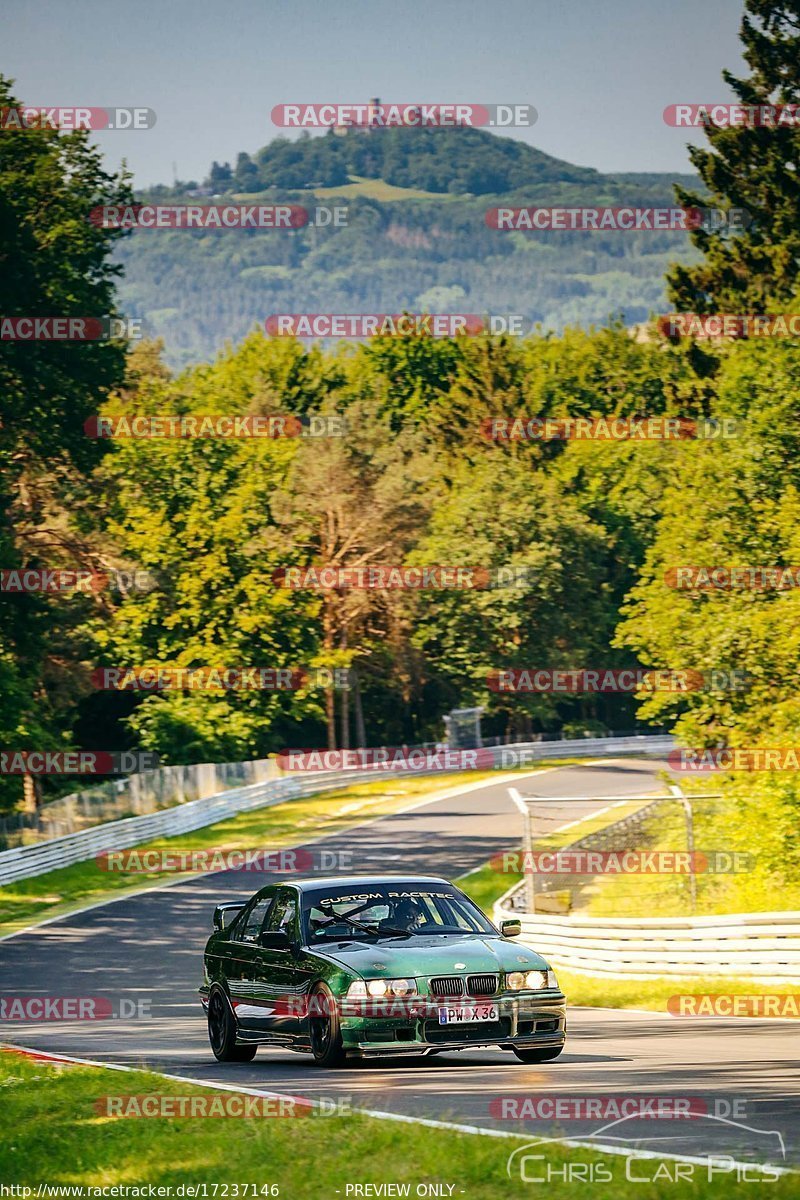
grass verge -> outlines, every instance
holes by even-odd
[[[696,874],[696,915],[703,916],[749,912],[787,911],[800,909],[800,878],[792,877],[791,864],[778,863],[762,852],[763,843],[747,815],[728,798],[718,803],[700,800],[693,804],[694,841],[700,866]],[[643,913],[656,913],[663,916],[687,916],[691,914],[691,887],[688,873],[621,874],[597,877],[584,910],[588,916],[637,916]],[[643,822],[637,837],[637,845],[640,849],[671,852],[688,850],[684,811],[676,804],[665,804]],[[715,854],[719,856],[723,869],[714,870]],[[702,869],[703,857],[708,858],[708,869]]]
[[[409,1184],[409,1195],[465,1196],[470,1200],[496,1200],[497,1196],[530,1196],[530,1185],[506,1175],[507,1156],[535,1135],[503,1140],[440,1129],[381,1121],[346,1112],[331,1116],[307,1115],[302,1120],[263,1116],[233,1118],[108,1116],[108,1097],[149,1096],[230,1098],[231,1093],[221,1093],[144,1072],[121,1073],[94,1067],[58,1066],[7,1052],[0,1054],[0,1086],[6,1135],[0,1145],[0,1178],[6,1184],[33,1188],[42,1183],[87,1188],[123,1185],[138,1187],[172,1188],[173,1197],[193,1185],[207,1184],[207,1196],[249,1197],[278,1196],[283,1200],[344,1200],[353,1184]],[[537,1175],[550,1168],[556,1174],[546,1189],[551,1200],[584,1195],[586,1183],[564,1183],[567,1164],[602,1164],[612,1179],[592,1183],[592,1200],[642,1199],[641,1183],[627,1181],[624,1158],[549,1143],[533,1152],[545,1153],[547,1161],[534,1163]],[[706,1181],[707,1169],[695,1166],[696,1180],[682,1182],[679,1195],[700,1199],[730,1197],[734,1174]],[[660,1180],[648,1184],[647,1197],[675,1197],[675,1185],[663,1174],[676,1164],[662,1163]],[[796,1194],[796,1180],[789,1176],[771,1183],[770,1194],[782,1200]],[[652,1179],[660,1164],[653,1160],[636,1162],[636,1175]],[[420,1192],[418,1186],[436,1184],[443,1190]]]
[[[670,998],[678,996],[733,995],[795,996],[798,988],[790,984],[776,985],[764,980],[750,980],[717,976],[679,977],[662,977],[640,980],[635,979],[594,977],[559,968],[557,972],[559,982],[571,1004],[585,1006],[637,1008],[666,1013]],[[751,1019],[742,1015],[741,1020]],[[677,1023],[681,1017],[675,1017]]]

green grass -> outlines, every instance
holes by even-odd
[[[731,994],[736,995],[794,995],[799,991],[796,985],[774,985],[765,980],[750,980],[717,976],[635,979],[594,977],[559,968],[557,972],[558,980],[570,1003],[575,1005],[620,1008],[637,1008],[666,1013],[670,997],[681,995]],[[681,1017],[675,1017],[676,1024],[680,1022]]]
[[[282,1200],[345,1200],[348,1183],[408,1183],[413,1197],[419,1184],[454,1184],[452,1196],[478,1200],[532,1196],[531,1185],[507,1177],[506,1164],[509,1153],[537,1135],[533,1131],[520,1139],[498,1139],[372,1119],[353,1114],[284,1119],[274,1117],[224,1118],[110,1117],[96,1110],[106,1096],[175,1096],[222,1095],[205,1089],[144,1072],[124,1073],[78,1066],[58,1067],[8,1052],[0,1055],[0,1087],[5,1135],[0,1146],[0,1178],[4,1184],[34,1187],[40,1183],[92,1187],[116,1185],[166,1187],[203,1184],[229,1185],[228,1198],[236,1195],[233,1184],[254,1186],[277,1185]],[[565,1163],[604,1163],[614,1179],[592,1184],[592,1200],[690,1197],[722,1199],[731,1195],[731,1178],[722,1176],[676,1186],[666,1181],[651,1184],[643,1194],[641,1184],[626,1182],[624,1158],[549,1144],[542,1149],[553,1169],[563,1170]],[[567,1184],[557,1177],[546,1188],[551,1200],[587,1195],[585,1183]],[[781,1200],[797,1194],[795,1180],[784,1177],[770,1184],[769,1194]],[[653,1175],[658,1163],[639,1162],[636,1173]]]
[[[233,850],[259,848],[270,851],[297,845],[321,835],[330,835],[375,817],[391,814],[438,792],[480,781],[490,782],[496,772],[467,771],[433,777],[401,778],[364,783],[240,814],[228,820],[173,838],[164,838],[135,848],[141,853],[157,849],[180,851],[211,849]],[[111,899],[124,892],[140,891],[166,883],[174,877],[162,873],[130,873],[102,870],[93,860],[54,871],[0,888],[0,934],[15,932],[44,919],[68,914],[77,908]],[[557,764],[543,763],[542,767],[570,765],[571,760],[559,760]],[[528,766],[519,770],[527,772],[537,768]]]
[[[490,862],[458,878],[454,882],[474,900],[491,919],[494,905],[501,895],[516,883],[521,882],[523,876],[518,872],[499,872]]]
[[[731,802],[719,804],[699,801],[693,805],[694,843],[698,851],[740,852],[752,858],[751,869],[728,873],[698,872],[696,876],[697,902],[695,915],[701,916],[748,912],[788,911],[800,909],[800,879],[777,876],[775,864],[766,859],[758,829],[747,823]],[[628,916],[656,913],[663,916],[692,916],[690,878],[686,873],[661,874],[611,875],[597,877],[587,899],[586,914],[593,917]],[[671,851],[687,849],[686,825],[682,808],[674,804],[661,806],[655,816],[643,822],[636,848]]]
[[[349,175],[350,183],[331,187],[322,187],[311,189],[293,189],[295,197],[301,197],[303,203],[312,197],[318,200],[344,200],[362,198],[386,202],[408,200],[425,200],[448,201],[465,199],[465,194],[436,193],[414,188],[408,188],[390,184],[381,179]],[[264,193],[234,193],[231,198],[238,203],[265,203]]]
[[[390,184],[381,179],[362,177],[350,175],[350,183],[334,187],[321,187],[313,190],[313,195],[320,199],[354,199],[359,198],[374,199],[379,201],[416,200],[414,199],[444,201],[452,199],[463,199],[463,197],[445,193],[434,193],[419,189],[402,187]]]

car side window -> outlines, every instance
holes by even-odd
[[[265,928],[271,931],[285,931],[292,941],[296,941],[297,934],[296,929],[297,904],[295,894],[289,890],[278,893],[273,907],[271,911]]]
[[[247,942],[252,942],[256,941],[269,911],[273,903],[274,896],[270,895],[262,898],[255,903],[246,914],[241,924],[236,929],[236,940]]]

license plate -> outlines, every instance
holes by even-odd
[[[496,1004],[482,1004],[484,1005],[444,1007],[439,1007],[439,1024],[489,1022],[493,1022],[499,1020],[499,1012]]]

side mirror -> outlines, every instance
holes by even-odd
[[[221,904],[216,906],[213,915],[213,928],[217,931],[221,931],[228,927],[241,910],[245,907],[245,902],[237,902],[239,903]]]
[[[259,944],[262,948],[280,950],[288,950],[291,944],[290,939],[285,930],[268,930],[261,933],[258,940]]]
[[[500,926],[501,936],[508,938],[518,936],[522,933],[521,923],[519,919],[510,919],[501,921]]]

